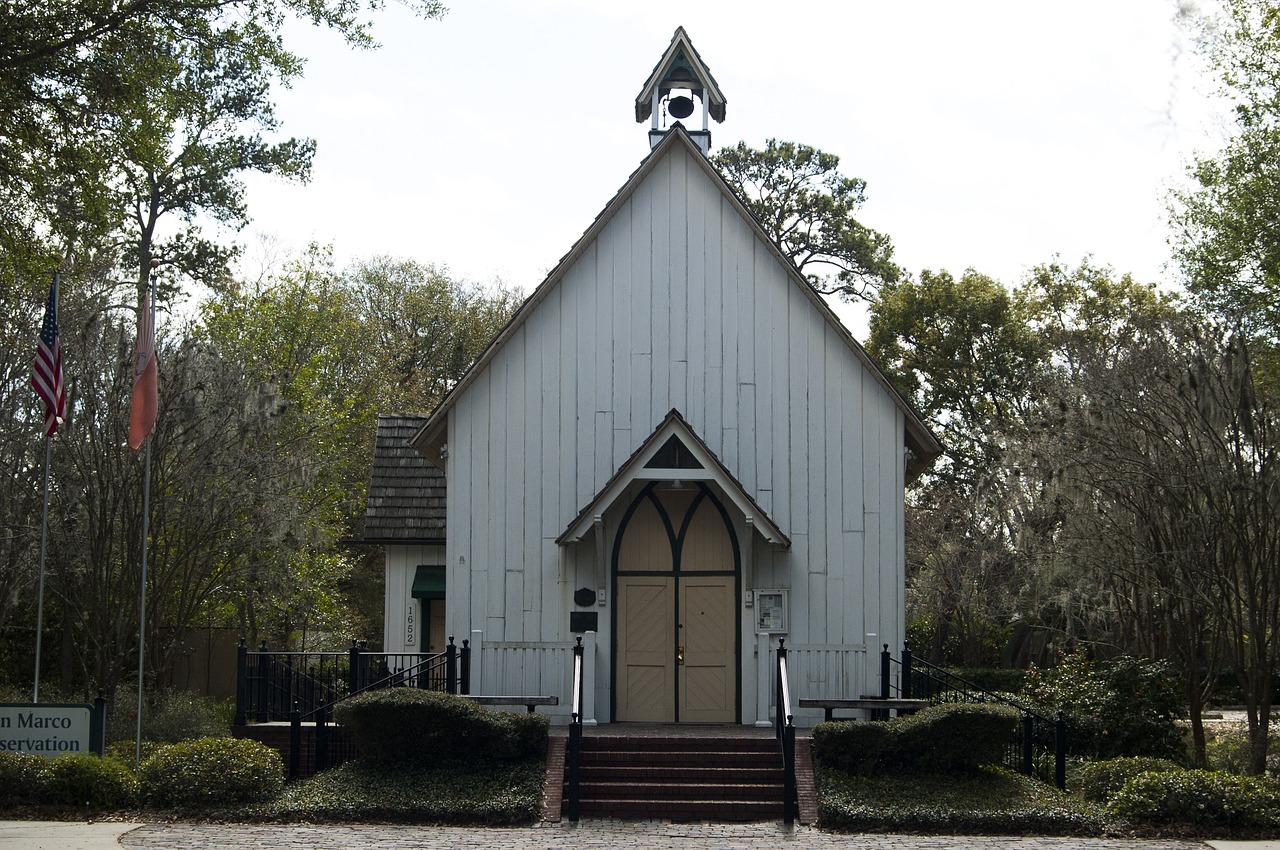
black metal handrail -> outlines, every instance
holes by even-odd
[[[568,786],[567,817],[572,822],[578,822],[580,817],[580,775],[583,726],[583,688],[584,648],[582,644],[582,637],[578,637],[573,650],[573,679],[571,699],[571,716],[566,753],[566,769]]]
[[[777,651],[775,716],[775,733],[780,742],[784,771],[783,801],[783,822],[789,826],[793,824],[797,813],[798,801],[795,762],[795,728],[787,664],[787,652],[784,639],[780,639]]]
[[[264,642],[257,652],[250,652],[242,639],[238,650],[236,724],[243,725],[251,718],[259,723],[286,720],[290,723],[289,777],[296,780],[301,774],[303,722],[314,723],[313,766],[316,771],[342,763],[355,755],[351,743],[340,738],[332,724],[333,709],[337,702],[363,692],[399,686],[465,694],[470,692],[470,649],[468,640],[458,649],[451,635],[444,653],[373,653],[353,642],[348,652],[270,652]]]
[[[444,653],[374,653],[355,643],[345,652],[306,652],[268,651],[265,641],[258,651],[250,651],[242,639],[238,652],[235,725],[287,720],[295,709],[308,716],[320,708],[362,691],[393,686],[409,686],[452,693],[469,693],[469,642],[459,649],[451,636]]]
[[[953,701],[1005,704],[1021,712],[1021,721],[1007,748],[1005,762],[1009,768],[1065,789],[1066,781],[1065,764],[1067,725],[1061,711],[1053,718],[1046,717],[1028,706],[1010,697],[987,690],[945,669],[913,655],[908,645],[903,647],[901,660],[892,658],[888,644],[884,644],[881,656],[881,697],[888,698],[893,695],[892,664],[898,664],[900,668],[898,694],[905,698],[923,698],[935,703]],[[1052,770],[1048,762],[1052,753]]]

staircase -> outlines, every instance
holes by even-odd
[[[783,768],[778,742],[772,737],[725,736],[707,737],[648,735],[591,735],[584,737],[580,781],[581,816],[589,818],[664,819],[679,821],[756,821],[782,818]]]

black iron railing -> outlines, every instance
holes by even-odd
[[[296,780],[302,773],[304,750],[310,754],[311,773],[346,762],[356,755],[353,744],[332,722],[334,705],[343,699],[367,691],[393,687],[414,687],[451,693],[470,694],[470,649],[467,641],[458,649],[451,635],[445,652],[432,654],[371,652],[354,643],[347,652],[271,652],[264,643],[259,651],[250,651],[242,640],[238,651],[236,723],[286,721],[290,722],[289,777]],[[303,723],[312,726],[311,739],[304,741]]]
[[[582,644],[582,638],[578,636],[576,644],[573,648],[573,680],[571,698],[571,717],[566,752],[565,766],[568,789],[567,810],[566,814],[569,821],[578,822],[580,818],[580,777],[583,722],[584,648]]]
[[[1067,723],[1061,712],[1050,718],[1007,696],[986,690],[945,669],[913,656],[909,647],[904,646],[900,660],[893,658],[886,643],[881,654],[881,696],[887,698],[896,695],[906,698],[927,699],[934,703],[955,702],[996,703],[1010,706],[1021,712],[1021,721],[1006,750],[1005,763],[1009,768],[1065,789],[1065,766]],[[894,686],[893,667],[898,664],[898,685]]]
[[[787,652],[784,639],[779,639],[779,646],[777,652],[775,710],[775,732],[780,744],[784,770],[783,802],[783,819],[785,824],[789,826],[793,824],[797,814],[798,802],[795,762],[795,729],[787,661]]]
[[[469,693],[469,642],[458,648],[451,636],[445,652],[431,654],[370,652],[354,642],[346,652],[306,652],[270,651],[264,642],[259,650],[250,650],[242,640],[238,651],[236,723],[287,721],[295,710],[308,715],[356,693],[385,687],[407,686],[452,693]]]

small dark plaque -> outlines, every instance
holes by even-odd
[[[571,633],[581,634],[590,631],[598,631],[598,612],[590,611],[592,612],[570,612],[570,629]]]
[[[580,607],[588,607],[595,604],[597,599],[595,591],[587,587],[583,587],[574,592],[574,603]]]

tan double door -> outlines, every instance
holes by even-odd
[[[734,585],[733,576],[693,576],[620,576],[618,580],[618,720],[623,721],[656,722],[734,722],[736,703]]]

